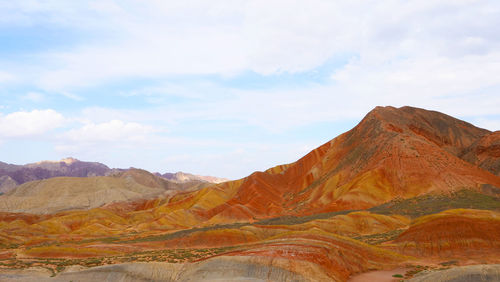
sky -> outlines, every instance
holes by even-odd
[[[111,167],[139,167],[154,172],[173,172],[180,171],[237,179],[276,165],[295,161],[313,149],[353,127],[376,105],[411,106],[440,111],[493,131],[500,128],[500,1],[438,0],[379,1],[361,0],[339,1],[328,0],[286,1],[261,0],[192,1],[128,0],[68,1],[0,0],[0,161],[17,164],[74,157],[86,161],[99,161]]]

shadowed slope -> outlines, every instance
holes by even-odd
[[[45,161],[23,165],[16,165],[0,162],[0,176],[7,176],[17,184],[13,186],[9,186],[10,190],[16,186],[16,185],[31,181],[46,179],[54,177],[80,177],[103,176],[112,170],[110,168],[103,164],[95,162],[86,162],[72,158],[68,158],[58,161]],[[0,177],[0,185],[3,181]]]
[[[10,191],[15,188],[18,184],[16,181],[9,176],[7,175],[2,175],[4,176],[0,176],[0,193],[5,193]]]
[[[6,193],[21,184],[32,181],[46,179],[56,177],[88,177],[117,175],[130,175],[145,174],[137,171],[142,171],[134,168],[126,169],[111,169],[105,165],[97,162],[86,162],[71,158],[66,158],[59,161],[44,161],[22,165],[17,165],[0,162],[0,193]],[[203,187],[212,183],[219,183],[228,180],[211,176],[201,176],[180,172],[175,174],[167,173],[163,175],[158,174],[154,176],[156,184],[152,186],[146,184],[145,186],[152,187],[156,187],[160,186],[166,189],[185,189],[190,188],[199,184],[199,188]],[[149,179],[154,178],[150,174]],[[150,172],[143,171],[148,174]],[[144,175],[140,176],[144,179]]]
[[[461,155],[461,158],[484,169],[489,171],[494,174],[500,177],[500,131],[496,131],[484,136],[466,149],[464,151]]]

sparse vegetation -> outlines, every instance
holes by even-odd
[[[20,259],[13,258],[7,259],[0,259],[0,268],[18,269],[22,269],[34,266],[42,267],[50,270],[53,276],[62,271],[68,266],[73,265],[79,265],[87,267],[92,267],[110,264],[130,262],[158,262],[181,263],[199,260],[230,251],[237,247],[231,246],[232,247],[211,248],[189,249],[168,249],[130,253],[124,255],[88,258],[76,259],[54,258],[42,258]]]
[[[468,189],[464,189],[450,194],[431,194],[403,200],[395,200],[385,204],[369,209],[370,212],[381,214],[397,214],[409,216],[413,218],[436,213],[450,209],[464,208],[471,209],[494,210],[500,210],[500,198],[487,195]]]
[[[381,233],[361,236],[353,237],[353,239],[359,240],[369,244],[376,245],[385,242],[393,240],[399,236],[399,235],[405,231],[404,229],[396,229],[398,230],[393,230],[385,233]]]
[[[360,211],[358,210],[344,210],[340,211],[325,213],[321,213],[305,216],[297,217],[299,216],[285,216],[262,220],[255,223],[257,225],[293,225],[305,223],[313,220],[322,219],[327,219],[339,215],[344,215],[353,212]]]
[[[413,198],[401,200],[395,200],[385,204],[368,209],[370,212],[379,214],[390,215],[396,214],[409,216],[414,218],[439,212],[450,209],[462,208],[492,210],[500,210],[500,198],[482,194],[472,190],[464,189],[447,195],[443,194],[437,194],[425,195]],[[239,228],[244,226],[253,225],[293,225],[300,224],[319,219],[327,219],[339,215],[343,215],[360,210],[345,210],[340,211],[303,216],[284,216],[261,220],[252,224],[250,223],[238,223],[217,225],[199,228],[193,228],[166,234],[150,236],[131,240],[121,241],[117,238],[110,237],[107,242],[117,242],[126,243],[153,241],[160,241],[180,238],[195,232],[200,232],[221,229]],[[391,231],[386,234],[372,235],[369,237],[363,238],[359,237],[361,240],[371,244],[376,244],[393,239],[403,231]],[[104,242],[105,239],[98,239]]]
[[[9,244],[7,243],[0,243],[0,249],[16,249],[21,245],[19,244],[13,243]]]
[[[405,275],[405,278],[410,278],[417,274],[418,273],[423,272],[421,271],[428,270],[429,268],[429,266],[416,265],[413,269],[406,271]]]
[[[449,261],[438,263],[443,266],[457,265],[458,263],[458,261],[456,260],[451,260]]]

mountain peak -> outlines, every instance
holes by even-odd
[[[62,159],[59,161],[67,164],[69,164],[67,165],[77,162],[79,162],[79,160],[72,157],[69,157]]]
[[[490,131],[477,127],[471,124],[440,112],[427,110],[409,106],[405,106],[398,108],[390,106],[383,107],[378,106],[368,113],[356,128],[359,134],[363,135],[367,132],[379,134],[381,130],[402,133],[414,134],[424,138],[456,155],[469,146],[478,139],[490,133]],[[378,130],[373,132],[374,128]]]
[[[230,180],[226,178],[224,178],[211,176],[197,175],[180,171],[179,171],[175,173],[165,173],[161,176],[169,180],[180,182],[186,182],[196,180],[203,181],[211,183],[220,183],[225,182]]]
[[[65,164],[69,165],[76,162],[80,162],[79,160],[72,157],[68,157],[60,160],[45,160],[33,163],[34,165],[49,164],[65,163]]]

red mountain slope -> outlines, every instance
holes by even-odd
[[[488,136],[491,132],[438,112],[409,107],[396,108],[392,107],[377,107],[368,114],[356,127],[314,150],[294,163],[275,167],[264,172],[256,172],[244,179],[225,183],[204,189],[192,194],[171,199],[164,208],[172,209],[183,208],[192,212],[202,220],[211,219],[208,223],[217,223],[285,215],[300,215],[339,210],[368,208],[398,198],[408,198],[431,192],[448,192],[463,189],[478,189],[482,183],[500,187],[500,178],[458,157],[461,153],[483,137]]]

